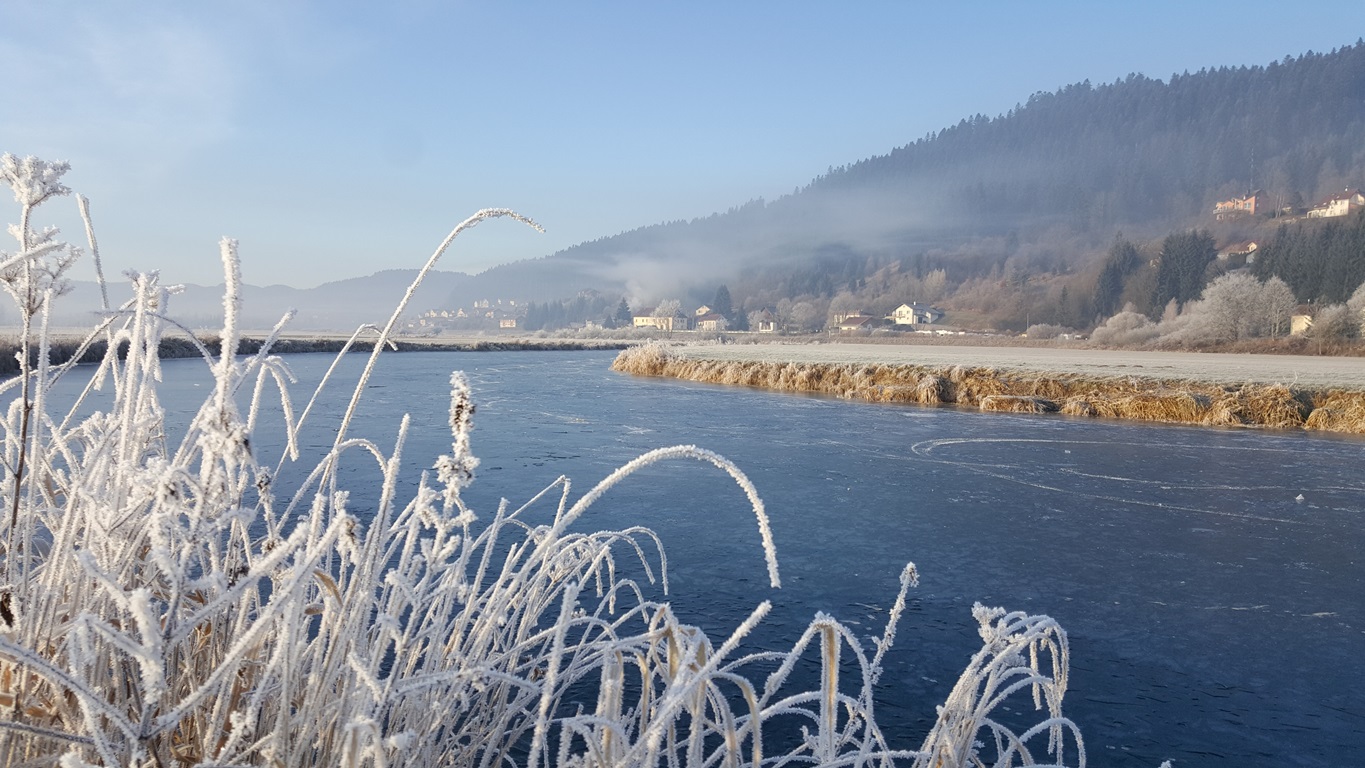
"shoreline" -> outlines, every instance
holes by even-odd
[[[976,347],[976,357],[947,347],[930,356],[903,352],[882,358],[838,345],[786,346],[765,354],[743,347],[719,345],[684,347],[643,345],[621,351],[611,370],[638,375],[669,377],[698,382],[828,395],[871,402],[950,404],[994,412],[1041,414],[1050,413],[1205,426],[1236,426],[1365,434],[1365,389],[1354,376],[1365,376],[1365,366],[1359,362],[1334,375],[1327,369],[1284,381],[1276,370],[1254,376],[1240,371],[1247,355],[1215,359],[1195,353],[1165,353],[1155,376],[1141,365],[1119,361],[1133,356],[1083,354],[1062,360],[1040,353],[1031,361],[1011,357],[1018,349]],[[1184,361],[1171,355],[1189,355]]]
[[[393,352],[420,351],[457,351],[461,352],[623,350],[633,345],[638,345],[639,341],[510,338],[502,339],[474,338],[444,339],[400,338],[393,339]],[[338,353],[348,344],[349,336],[319,336],[299,335],[278,337],[271,346],[271,354]],[[162,337],[157,356],[162,359],[178,359],[200,357],[200,349],[186,337]],[[0,378],[19,374],[17,339],[0,340]],[[62,338],[51,342],[49,363],[56,365],[68,363],[79,350],[82,340]],[[77,363],[95,363],[103,358],[108,347],[103,338],[93,341],[81,356]],[[236,353],[245,355],[256,354],[261,348],[268,334],[242,336]],[[349,353],[372,351],[375,340],[372,336],[352,342]],[[220,341],[217,337],[199,339],[213,355],[219,354]]]

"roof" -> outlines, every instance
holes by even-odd
[[[1324,199],[1314,207],[1322,207],[1338,201],[1347,201],[1362,194],[1357,188],[1351,188],[1329,196]]]
[[[875,319],[867,316],[850,316],[836,326],[840,328],[857,329],[874,323]]]

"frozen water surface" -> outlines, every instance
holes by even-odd
[[[773,647],[792,642],[817,609],[827,611],[870,636],[879,633],[905,561],[914,561],[922,574],[882,680],[877,717],[893,745],[915,748],[978,642],[969,608],[975,601],[1054,616],[1070,633],[1073,667],[1065,710],[1081,727],[1094,765],[1271,765],[1324,766],[1357,762],[1365,752],[1365,440],[1303,433],[1177,427],[846,402],[609,373],[613,352],[397,353],[382,361],[352,432],[390,448],[403,412],[414,415],[414,431],[405,450],[411,478],[449,448],[446,413],[450,370],[467,371],[478,403],[472,444],[483,465],[468,498],[480,514],[491,514],[500,496],[522,502],[563,473],[579,495],[620,464],[656,446],[694,444],[720,452],[748,472],[769,506],[785,588],[768,589],[757,530],[741,492],[725,476],[697,463],[655,466],[615,489],[580,523],[584,529],[645,525],[658,531],[668,552],[673,602],[683,619],[725,634],[759,601],[770,597],[776,608],[753,641]],[[170,412],[185,412],[207,395],[194,362],[168,361],[165,401]],[[342,381],[304,435],[305,446],[328,447],[346,389]],[[360,510],[378,494],[372,467],[355,460],[352,506]],[[316,382],[332,358],[300,354],[287,360],[304,382]],[[343,367],[352,382],[364,360],[354,355]],[[269,435],[259,435],[258,451],[274,456]]]

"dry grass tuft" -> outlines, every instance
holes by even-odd
[[[923,376],[915,387],[915,400],[921,404],[938,404],[951,402],[950,382],[942,376],[930,373]]]
[[[1098,411],[1093,404],[1090,399],[1084,396],[1077,395],[1066,398],[1061,405],[1060,412],[1066,415],[1094,417],[1099,415]]]
[[[1330,391],[1313,400],[1314,408],[1308,416],[1305,425],[1309,429],[1360,434],[1365,432],[1365,393],[1340,391]]]
[[[1250,425],[1277,428],[1304,427],[1309,409],[1306,399],[1283,385],[1265,386],[1248,386],[1224,392],[1213,400],[1205,424],[1224,426],[1243,426]]]
[[[1032,414],[1053,413],[1058,411],[1059,407],[1056,402],[1041,397],[1008,395],[989,395],[981,399],[979,408],[983,411]]]
[[[1205,395],[1184,390],[1162,388],[1152,391],[1142,391],[1123,394],[1115,399],[1096,401],[1095,405],[1098,415],[1113,418],[1193,424],[1203,424],[1210,405],[1210,398]]]

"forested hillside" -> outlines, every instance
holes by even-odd
[[[1027,227],[1059,221],[1071,228],[1111,230],[1115,227],[1176,228],[1200,216],[1219,200],[1260,187],[1287,205],[1301,206],[1333,190],[1359,183],[1365,160],[1365,45],[1359,44],[1328,54],[1309,54],[1260,67],[1219,68],[1178,75],[1165,82],[1138,75],[1095,87],[1088,81],[1050,93],[1038,93],[1006,115],[993,119],[979,115],[885,155],[835,170],[812,185],[812,192],[835,194],[847,190],[879,189],[889,192],[913,189],[917,180],[934,179],[942,184],[937,209],[971,211],[974,223]]]

